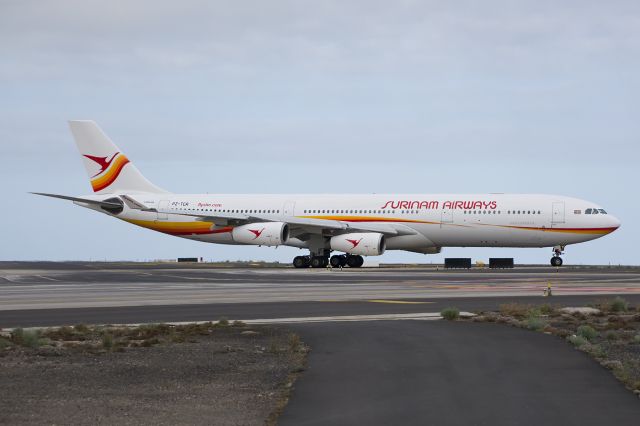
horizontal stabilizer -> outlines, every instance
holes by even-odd
[[[44,196],[72,201],[77,202],[89,204],[107,208],[122,208],[121,204],[113,202],[99,200],[95,200],[75,197],[68,196],[56,194],[43,193],[31,192],[31,194]]]

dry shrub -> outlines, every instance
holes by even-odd
[[[511,316],[522,319],[528,316],[533,307],[532,305],[517,303],[508,303],[499,305],[499,310],[502,315],[506,315]]]

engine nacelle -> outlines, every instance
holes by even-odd
[[[235,242],[254,245],[276,246],[286,243],[289,237],[289,227],[286,223],[278,222],[266,222],[264,223],[253,223],[236,227],[232,229],[232,237]]]
[[[384,253],[386,246],[384,234],[379,233],[350,233],[331,237],[330,244],[331,249],[357,255],[370,256],[380,255]]]

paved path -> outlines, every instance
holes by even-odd
[[[293,326],[313,349],[309,359],[309,367],[296,384],[292,398],[280,421],[281,425],[531,425],[637,425],[640,418],[640,400],[615,379],[612,374],[559,338],[496,324],[454,323],[443,321],[392,321],[384,322],[306,324]]]

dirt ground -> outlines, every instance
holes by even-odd
[[[68,328],[66,337],[43,333],[39,343],[18,345],[6,333],[0,353],[0,424],[159,424],[257,425],[274,422],[287,400],[295,375],[304,368],[306,350],[297,337],[284,329],[263,327],[200,327],[185,333],[177,333],[173,329],[170,335],[147,333],[142,340],[115,331],[105,338],[105,331],[89,331],[100,337],[81,335]]]

